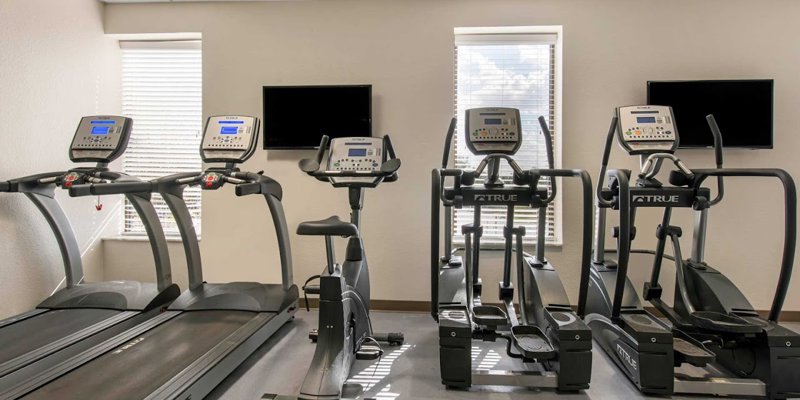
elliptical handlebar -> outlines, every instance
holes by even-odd
[[[795,181],[787,171],[780,169],[699,169],[695,171],[696,178],[694,184],[698,188],[707,177],[716,176],[720,179],[724,176],[733,177],[773,177],[779,179],[783,185],[784,190],[785,210],[784,244],[781,269],[775,294],[768,318],[770,321],[777,322],[780,315],[789,286],[794,263],[797,237],[797,197]]]
[[[618,126],[618,116],[614,115],[611,120],[606,139],[605,144],[601,167],[598,178],[598,182],[596,188],[596,199],[599,205],[606,207],[611,207],[613,203],[603,198],[602,193],[604,183],[609,159],[614,138],[614,134]]]
[[[457,118],[453,117],[450,122],[446,136],[445,144],[441,167],[442,169],[446,169],[449,161],[449,155],[451,147],[457,124]]]
[[[657,175],[661,167],[663,159],[670,159],[676,167],[690,180],[694,177],[694,173],[677,157],[673,154],[669,153],[654,153],[649,155],[643,164],[640,174],[639,173],[640,178],[651,179]]]
[[[538,120],[543,134],[545,138],[545,143],[548,161],[548,166],[550,170],[555,170],[554,151],[553,146],[552,135],[550,131],[544,116],[539,116]],[[551,189],[550,194],[546,200],[547,203],[551,202],[555,197],[557,193],[557,184],[555,179],[551,176],[549,180],[550,181]]]
[[[714,144],[716,167],[719,169],[723,168],[723,154],[722,147],[723,145],[721,132],[712,113],[706,116],[707,122],[714,138]],[[717,176],[717,194],[715,198],[709,202],[710,205],[714,205],[720,202],[724,196],[724,185],[722,176]]]

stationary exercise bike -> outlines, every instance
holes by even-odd
[[[486,156],[474,171],[447,168],[450,146],[454,136],[456,120],[452,119],[447,135],[441,169],[433,169],[431,256],[432,317],[439,322],[440,368],[442,383],[448,387],[463,388],[475,385],[499,385],[555,388],[559,390],[574,391],[588,388],[591,374],[591,332],[571,307],[569,299],[555,268],[545,257],[545,224],[547,208],[557,195],[556,177],[578,177],[583,185],[583,260],[589,261],[591,244],[591,179],[585,170],[554,169],[551,135],[543,117],[539,119],[547,150],[549,168],[522,170],[513,157],[522,143],[522,127],[519,110],[511,108],[480,108],[467,110],[464,140],[471,153]],[[481,210],[489,205],[505,207],[503,278],[499,285],[500,306],[482,304],[482,283],[479,274],[482,235]],[[506,355],[534,367],[508,371],[472,370],[473,339],[492,343],[498,339],[507,341]],[[524,226],[514,226],[514,207],[532,207],[538,210],[535,256],[523,252]],[[474,222],[461,227],[466,243],[462,249],[452,249],[451,208],[474,207]],[[514,303],[514,288],[511,282],[512,251],[516,251],[516,265],[519,318]],[[511,169],[513,184],[500,179],[500,163],[504,160]],[[445,213],[444,255],[440,256],[440,207]],[[539,186],[545,176],[549,182],[550,190]],[[446,177],[452,178],[454,186],[445,186]],[[463,249],[463,258],[455,254]]]
[[[796,237],[796,194],[793,180],[785,171],[777,169],[722,169],[722,138],[713,116],[707,118],[715,143],[716,169],[690,169],[674,155],[679,139],[671,109],[665,106],[631,106],[618,108],[608,134],[598,190],[598,218],[594,261],[585,267],[591,270],[591,280],[581,285],[588,288],[587,321],[600,345],[642,392],[662,394],[683,393],[722,395],[785,397],[800,395],[800,336],[777,323],[788,287],[792,269]],[[781,274],[768,319],[762,319],[732,281],[704,262],[708,210],[721,201],[724,193],[722,176],[773,177],[784,183],[786,208],[785,237]],[[672,324],[667,324],[643,308],[627,275],[628,262],[631,252],[655,255],[651,280],[644,285],[643,297],[659,310]],[[637,208],[664,208],[662,223],[656,228],[657,250],[631,250],[630,245],[636,234],[634,220]],[[614,135],[630,155],[641,155],[641,170],[633,186],[628,183],[631,173],[627,170],[609,170],[610,184],[606,189],[602,185]],[[695,215],[692,258],[683,260],[679,241],[683,230],[670,224],[672,208],[692,208]],[[607,208],[619,209],[621,224],[613,230],[618,244],[616,262],[604,259],[604,229]],[[663,258],[675,261],[676,274],[674,303],[671,307],[661,300],[662,289],[658,282]],[[671,162],[678,168],[670,173],[668,187],[655,178],[665,159]],[[707,371],[701,376],[688,376],[673,369],[684,364],[689,364]],[[712,200],[710,189],[702,186],[708,177],[717,177],[717,194]],[[668,239],[672,245],[673,257],[664,253]]]
[[[358,137],[333,139],[330,143],[326,170],[319,170],[330,141],[327,136],[323,136],[316,159],[303,159],[299,165],[301,170],[320,181],[327,182],[334,186],[347,188],[351,210],[350,222],[344,222],[336,215],[323,220],[303,222],[297,227],[297,235],[325,236],[327,265],[321,276],[310,279],[304,286],[305,294],[319,295],[319,328],[309,335],[316,343],[316,350],[309,370],[301,387],[299,399],[337,399],[342,397],[342,387],[349,374],[354,359],[372,360],[383,354],[378,342],[386,342],[392,345],[401,345],[404,340],[403,333],[377,334],[373,332],[369,315],[370,299],[369,272],[360,232],[365,188],[374,188],[384,182],[394,182],[398,179],[397,171],[402,163],[396,157],[388,135],[382,138]],[[348,237],[345,261],[340,265],[335,261],[333,236]],[[319,279],[319,285],[309,283],[315,278]]]

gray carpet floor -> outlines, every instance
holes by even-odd
[[[591,387],[579,394],[563,394],[553,391],[491,386],[487,387],[474,387],[469,390],[447,390],[440,382],[439,370],[437,325],[428,314],[372,312],[373,328],[378,332],[404,332],[405,344],[398,347],[385,347],[386,352],[380,361],[356,361],[345,389],[348,398],[403,399],[563,399],[645,399],[603,352],[594,345]],[[228,378],[210,394],[209,399],[260,399],[264,393],[297,395],[316,346],[308,340],[307,334],[317,324],[317,311],[299,310],[296,319],[282,328]],[[492,369],[524,368],[522,363],[505,356],[504,343],[482,343],[474,350],[476,357],[472,368]],[[798,330],[799,325],[793,323],[792,328]],[[672,396],[676,399],[689,397]]]

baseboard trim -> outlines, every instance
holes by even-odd
[[[784,322],[800,322],[800,311],[782,311],[780,315],[779,321]],[[664,317],[656,308],[652,307],[644,307],[647,311],[659,317]],[[767,310],[756,310],[761,317],[766,319],[768,317],[769,311]]]
[[[371,310],[376,311],[408,312],[429,313],[431,309],[429,301],[392,300],[386,300],[374,299],[370,301],[371,305]],[[320,302],[315,298],[309,298],[309,304],[311,308],[318,308]],[[304,299],[300,298],[300,307],[305,308],[306,307]]]
[[[405,312],[428,313],[431,311],[430,302],[426,301],[400,300],[382,300],[376,299],[371,301],[371,310],[378,311]],[[785,322],[800,322],[800,311],[782,311],[780,321]],[[309,302],[310,308],[318,308],[319,303],[317,298],[310,298]],[[646,310],[658,316],[662,316],[654,307],[646,307]],[[758,310],[759,314],[765,319],[769,312],[765,310]],[[300,308],[306,308],[304,299],[300,299]]]

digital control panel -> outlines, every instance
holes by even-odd
[[[671,107],[667,106],[645,105],[641,106],[629,106],[617,108],[618,120],[618,138],[623,148],[631,154],[643,154],[664,152],[673,153],[678,146],[678,134],[676,130],[673,113]]]
[[[327,171],[376,171],[380,169],[384,159],[384,142],[382,138],[364,137],[347,137],[332,139],[330,146]],[[335,181],[342,182],[350,182],[359,181],[370,182],[375,179],[373,177],[357,178],[348,177],[346,178],[334,178]]]
[[[482,155],[495,153],[508,154],[514,154],[520,147],[522,140],[522,130],[519,110],[512,108],[478,108],[466,110],[466,143],[471,152],[477,155]]]
[[[70,149],[70,159],[75,162],[111,162],[120,156],[126,150],[132,127],[132,119],[120,116],[88,116],[82,118],[74,136]]]
[[[255,151],[258,135],[259,121],[256,117],[242,116],[213,116],[208,119],[205,127],[201,149],[201,154],[204,162],[227,162],[240,163],[246,161]]]

